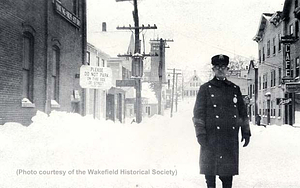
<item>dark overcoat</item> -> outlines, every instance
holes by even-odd
[[[194,107],[194,115],[193,119],[198,140],[201,146],[200,153],[200,173],[207,175],[220,175],[224,176],[229,175],[229,176],[238,174],[239,164],[239,142],[238,135],[240,126],[241,128],[242,136],[251,136],[247,115],[247,111],[242,96],[239,86],[227,80],[218,80],[216,77],[211,80],[200,87]]]

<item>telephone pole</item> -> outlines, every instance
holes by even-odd
[[[175,100],[176,106],[176,113],[177,111],[177,83],[178,79],[177,77],[183,73],[179,72],[175,72],[177,71],[181,71],[181,69],[177,69],[173,68],[175,69],[167,69],[169,70],[173,70],[173,73],[170,74],[173,74],[173,83],[172,87],[171,102],[171,110],[170,117],[174,116],[173,115],[173,110],[174,96],[175,90],[174,92],[175,88],[174,90],[175,84],[175,76],[176,78],[176,100],[175,98],[176,102]]]
[[[159,41],[159,58],[160,56],[159,63],[158,71],[159,81],[158,98],[158,114],[161,115],[162,115],[162,87],[163,77],[163,73],[165,69],[165,63],[164,59],[165,53],[164,54],[165,50],[163,49],[168,48],[170,47],[168,46],[166,46],[166,42],[175,42],[172,40],[168,39],[164,39],[160,38],[160,40],[154,40],[150,40],[150,42],[157,42]]]
[[[131,30],[134,29],[135,37],[135,47],[134,54],[130,54],[124,55],[122,56],[131,57],[132,57],[132,76],[136,81],[135,90],[136,88],[136,122],[139,123],[142,121],[142,106],[141,85],[141,79],[143,75],[143,58],[146,56],[152,56],[149,54],[141,54],[141,43],[139,38],[140,30],[147,29],[157,29],[156,25],[152,26],[149,25],[145,27],[143,24],[140,28],[139,23],[137,0],[133,0],[134,7],[133,16],[134,23],[134,27],[128,26],[130,27],[117,27],[117,29],[127,29]],[[116,2],[127,1],[132,1],[130,0],[116,0]],[[118,55],[121,56],[123,55]]]

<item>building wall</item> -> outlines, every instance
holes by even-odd
[[[270,124],[277,124],[279,125],[283,124],[284,112],[284,106],[276,104],[276,99],[284,97],[283,87],[282,86],[280,77],[282,77],[283,64],[283,45],[281,45],[281,50],[279,50],[279,40],[280,40],[279,36],[283,31],[283,26],[282,22],[277,26],[276,26],[268,21],[267,22],[265,27],[265,31],[263,35],[262,40],[258,42],[258,48],[261,52],[260,56],[263,57],[263,46],[264,48],[265,59],[261,58],[261,61],[258,66],[258,111],[262,118],[261,120],[265,125],[267,122],[267,111],[268,107],[267,104],[267,99],[265,94],[269,92],[271,93],[271,101],[270,99],[271,107],[271,117]],[[271,71],[275,71],[275,84],[271,84]],[[273,53],[273,38],[275,38],[275,47],[276,45],[275,53]],[[268,46],[268,41],[270,41],[270,55],[267,54]],[[264,89],[263,87],[264,78],[267,85]]]
[[[83,61],[83,53],[84,31],[85,33],[83,14],[83,9],[81,6],[79,15],[81,22],[81,27],[77,28],[70,23],[56,12],[52,1],[40,0],[25,0],[21,1],[0,1],[0,8],[1,15],[0,22],[0,81],[0,124],[11,121],[19,122],[25,125],[30,124],[32,115],[33,117],[37,110],[49,113],[52,110],[56,110],[73,111],[71,100],[75,89],[81,94],[81,89],[79,85],[79,79],[75,79],[75,75],[79,73],[79,68]],[[33,97],[30,107],[22,107],[23,63],[23,32],[29,32],[33,37],[33,54],[32,58],[33,66],[32,76],[33,80]],[[50,77],[51,65],[53,55],[52,50],[54,45],[58,46],[60,50],[59,83],[59,96],[58,103],[61,108],[52,108],[50,100],[51,87]],[[64,5],[64,1],[62,1],[63,5],[72,11],[71,5]],[[79,6],[83,5],[84,0],[80,0]]]
[[[85,89],[86,91],[85,95],[86,99],[85,108],[85,114],[88,115],[93,115],[94,118],[101,119],[106,119],[106,100],[107,90],[105,89]],[[87,60],[89,65],[93,66],[106,67],[107,67],[107,61],[110,57],[110,56],[101,51],[91,44],[88,43],[87,47],[87,51],[89,59]]]
[[[184,87],[183,91],[184,93],[184,97],[196,97],[200,87],[202,83],[201,79],[200,78],[197,74],[195,70],[194,73],[194,75],[188,80],[189,81],[184,83]]]
[[[256,116],[258,113],[257,108],[257,104],[256,97],[258,89],[257,87],[256,74],[258,74],[257,68],[254,67],[253,64],[250,63],[250,64],[247,77],[247,84],[248,88],[247,90],[247,94],[249,98],[248,111],[249,117],[251,122],[256,123]]]
[[[284,8],[284,12],[287,12],[288,16],[286,18],[285,16],[284,29],[284,35],[290,35],[295,38],[295,42],[290,45],[291,65],[291,69],[293,72],[292,78],[294,79],[290,81],[294,83],[299,83],[300,81],[299,73],[300,71],[299,62],[297,66],[296,59],[300,59],[300,41],[299,43],[300,31],[299,24],[300,18],[298,10],[298,17],[297,19],[295,11],[297,7],[299,10],[299,1],[298,3],[298,7],[296,6],[295,5],[295,1],[288,1],[286,0]],[[292,125],[293,124],[300,124],[300,118],[298,117],[300,113],[299,94],[299,92],[291,92],[290,94],[288,90],[285,95],[292,99],[291,105],[286,106],[286,116],[288,120],[284,122]],[[291,34],[291,30],[290,26],[292,25],[293,27],[293,34]]]

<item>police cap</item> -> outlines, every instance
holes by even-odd
[[[211,64],[214,66],[227,66],[229,63],[229,57],[225,55],[221,54],[217,55],[216,55],[211,58]]]

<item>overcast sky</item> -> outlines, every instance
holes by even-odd
[[[166,50],[166,64],[167,68],[180,68],[184,70],[196,70],[199,72],[207,70],[206,64],[210,62],[210,59],[213,55],[221,53],[226,54],[232,59],[236,54],[249,58],[253,57],[257,58],[257,43],[252,40],[257,31],[262,13],[272,13],[276,11],[282,11],[284,0],[221,0],[138,0],[138,9],[140,24],[149,25],[157,24],[158,30],[144,30],[141,34],[145,34],[146,44],[148,44],[150,38],[174,39],[174,41],[167,44],[171,47]],[[115,30],[117,26],[123,26],[134,25],[132,16],[133,6],[132,2],[117,2],[114,0],[87,0],[88,18],[88,36],[94,35],[101,30],[101,22],[107,22],[108,31],[110,34],[124,32]],[[90,41],[91,44],[99,42],[100,41]],[[150,48],[146,46],[146,54]],[[96,47],[101,49],[101,45]]]

